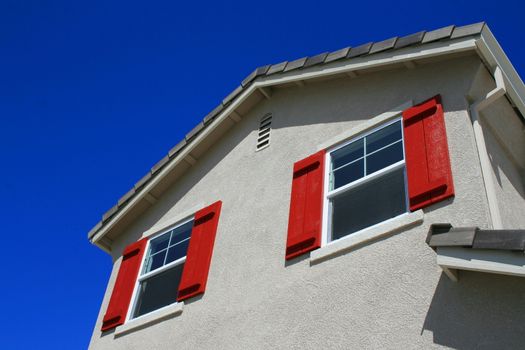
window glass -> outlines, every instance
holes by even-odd
[[[366,139],[366,149],[368,154],[369,154],[402,139],[401,127],[400,123],[402,122],[398,121],[365,137]]]
[[[139,286],[137,303],[132,317],[137,317],[145,314],[175,302],[177,297],[178,288],[184,264],[181,264],[174,267],[143,281]]]
[[[399,161],[403,160],[403,144],[399,141],[393,144],[367,156],[366,161],[367,168],[366,171],[367,174],[371,174],[386,167]]]
[[[405,166],[404,161],[402,122],[398,120],[353,141],[330,153],[329,182],[328,203],[330,207],[329,224],[329,239],[334,240],[355,232],[406,212]]]
[[[332,241],[360,230],[401,214],[406,211],[404,184],[404,169],[399,169],[394,172],[364,184],[346,192],[334,198],[332,202]]]

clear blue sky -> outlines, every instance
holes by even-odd
[[[297,2],[271,1],[230,3],[189,1],[183,4],[175,1],[44,1],[4,0],[0,2],[0,189],[3,250],[3,269],[0,293],[0,347],[4,349],[81,349],[87,347],[111,269],[111,257],[87,242],[86,233],[113,204],[153,165],[257,66],[403,35],[453,24],[461,25],[486,20],[521,76],[525,76],[525,49],[523,43],[523,10],[517,1],[445,1],[423,2],[387,1]]]

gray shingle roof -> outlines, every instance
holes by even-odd
[[[427,32],[423,31],[401,37],[395,37],[382,41],[360,45],[352,48],[348,47],[331,52],[279,63],[260,67],[256,69],[245,78],[237,88],[233,91],[196,126],[156,164],[152,167],[150,171],[136,183],[132,189],[119,199],[117,204],[110,209],[103,215],[102,220],[93,227],[88,234],[88,238],[92,238],[103,225],[107,222],[141,190],[168,162],[175,157],[201,132],[209,125],[224,108],[231,104],[234,99],[257,79],[257,78],[329,63],[338,60],[348,60],[358,57],[371,55],[390,50],[394,50],[411,46],[423,44],[440,40],[447,40],[480,34],[485,24],[484,22],[459,27],[450,26]]]
[[[490,249],[519,251],[525,251],[525,230],[483,230],[476,227],[452,227],[452,225],[447,223],[431,225],[427,239],[428,245],[433,248],[442,247],[460,247],[476,249]]]

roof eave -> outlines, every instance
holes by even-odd
[[[195,160],[190,153],[227,120],[237,122],[239,119],[238,108],[253,95],[257,94],[269,98],[270,89],[274,86],[342,74],[350,75],[355,71],[387,66],[412,61],[470,51],[476,51],[480,56],[491,68],[500,67],[506,79],[508,95],[511,100],[524,116],[525,114],[525,87],[517,73],[492,34],[485,24],[481,34],[443,41],[438,41],[410,47],[377,53],[372,56],[357,57],[350,60],[343,60],[323,65],[266,76],[258,76],[242,89],[236,89],[236,94],[223,109],[215,115],[213,120],[185,145],[176,156],[168,160],[156,174],[147,180],[144,186],[110,217],[108,221],[91,230],[88,237],[91,242],[107,252],[111,251],[111,241],[107,236],[128,213],[133,208],[144,201],[151,203],[150,192],[156,188],[160,181],[182,163],[194,163]]]

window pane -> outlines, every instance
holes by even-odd
[[[402,139],[401,128],[401,122],[399,121],[388,126],[373,133],[366,137],[366,149],[368,154],[388,145],[394,142]]]
[[[160,308],[176,302],[176,298],[184,264],[181,264],[141,282],[139,287],[137,303],[132,317],[137,317]]]
[[[154,270],[164,265],[164,261],[166,254],[166,250],[163,251],[151,256],[148,258],[144,268],[143,274]]]
[[[193,221],[191,221],[187,223],[178,227],[173,230],[172,239],[170,245],[174,245],[181,241],[190,237],[191,236],[191,232],[193,225]]]
[[[176,245],[172,246],[168,249],[168,253],[166,261],[166,264],[186,256],[187,250],[189,243],[189,239],[186,240],[182,242],[180,242]]]
[[[406,212],[405,193],[404,169],[400,169],[348,191],[332,199],[332,240],[337,239]]]
[[[403,159],[403,149],[402,142],[398,142],[371,155],[367,156],[366,160],[367,168],[367,175],[384,168],[399,161]]]
[[[331,190],[336,189],[346,184],[356,180],[364,176],[364,160],[362,159],[358,161],[333,172],[333,182]]]
[[[168,232],[164,234],[150,241],[150,255],[152,255],[168,247],[170,236],[170,232]]]
[[[363,139],[354,142],[346,146],[331,153],[332,167],[331,169],[336,169],[341,166],[349,163],[359,158],[364,156],[364,143]]]

